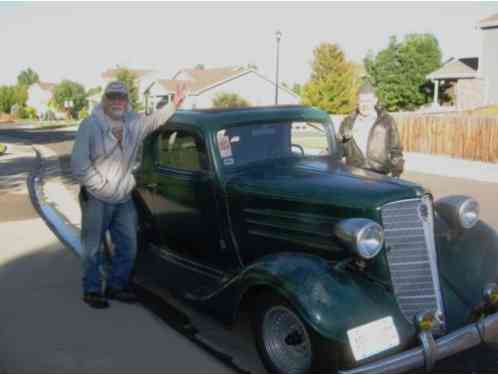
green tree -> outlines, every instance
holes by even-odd
[[[7,113],[11,113],[11,109],[16,103],[15,90],[14,86],[0,86],[0,112]]]
[[[232,93],[220,92],[214,98],[211,105],[215,108],[228,108],[247,107],[251,104],[245,99],[236,93]]]
[[[380,102],[390,111],[405,110],[413,110],[431,100],[431,89],[427,88],[426,76],[441,66],[442,53],[435,35],[429,34],[409,34],[400,43],[393,35],[390,39],[388,46],[375,55],[370,51],[365,59],[365,63],[368,79],[376,87]]]
[[[84,86],[76,82],[69,80],[62,80],[54,89],[53,96],[53,100],[55,105],[58,110],[63,111],[67,111],[67,108],[65,108],[65,102],[72,101],[73,105],[70,110],[70,114],[72,118],[77,118],[78,114],[83,107],[84,109],[87,105],[87,97],[86,92]]]
[[[27,87],[22,85],[17,85],[15,86],[0,86],[0,112],[11,113],[14,106],[18,108],[17,109],[25,107],[28,98]]]
[[[21,71],[17,77],[17,84],[20,85],[26,86],[28,87],[35,83],[39,82],[39,77],[37,73],[33,70],[30,68],[24,69],[26,70]]]
[[[14,86],[15,100],[15,101],[18,106],[25,107],[28,99],[28,86],[24,85],[19,85]]]
[[[128,90],[129,101],[131,106],[134,111],[139,111],[143,110],[143,106],[140,101],[139,92],[139,88],[138,79],[135,73],[124,67],[117,70],[115,75],[115,79],[124,83]]]
[[[102,91],[102,87],[100,86],[99,86],[92,88],[88,89],[87,93],[87,97],[90,97],[99,93]]]
[[[327,43],[323,43],[313,51],[314,59],[311,66],[312,70],[310,79],[304,86],[301,91],[303,104],[316,106],[330,113],[341,114],[345,114],[354,110],[356,103],[357,81],[353,64],[347,60],[342,50],[335,44]]]
[[[298,83],[294,83],[292,87],[292,91],[299,96],[301,96],[303,87],[302,86],[302,85]]]

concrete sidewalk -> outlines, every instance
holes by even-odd
[[[0,255],[0,297],[3,302],[0,311],[0,369],[6,372],[57,373],[130,373],[219,373],[232,372],[227,367],[138,305],[130,305],[114,302],[109,310],[94,310],[81,302],[80,259],[62,246],[32,206],[26,186],[26,180],[33,167],[37,167],[37,160],[32,148],[15,142],[2,139],[1,143],[9,143],[9,153],[0,158],[0,205],[2,212],[0,219],[0,236],[3,246]],[[47,178],[47,189],[57,197],[57,206],[67,208],[64,213],[73,221],[78,222],[77,205],[71,192],[56,181],[60,176],[53,175]]]
[[[405,167],[406,171],[457,178],[461,178],[484,182],[498,183],[498,164],[453,158],[448,156],[433,155],[418,153],[405,153]]]

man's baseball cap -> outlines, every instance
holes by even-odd
[[[109,83],[106,87],[104,91],[104,95],[113,94],[119,94],[124,96],[128,96],[128,90],[126,86],[120,81],[114,81]]]

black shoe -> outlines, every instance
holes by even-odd
[[[84,293],[83,297],[83,301],[89,305],[91,307],[97,309],[104,309],[109,307],[110,306],[106,298],[106,297],[99,293]]]
[[[137,301],[137,297],[135,293],[131,290],[128,288],[118,290],[114,289],[107,289],[106,294],[107,298],[112,299],[110,300],[115,300],[126,303],[136,303]]]

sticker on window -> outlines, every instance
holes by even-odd
[[[217,139],[218,147],[220,151],[220,154],[222,158],[228,158],[232,156],[232,151],[230,142],[230,138],[226,135],[224,130],[217,132]]]
[[[233,158],[227,158],[223,160],[224,165],[226,166],[233,165],[235,163]]]

